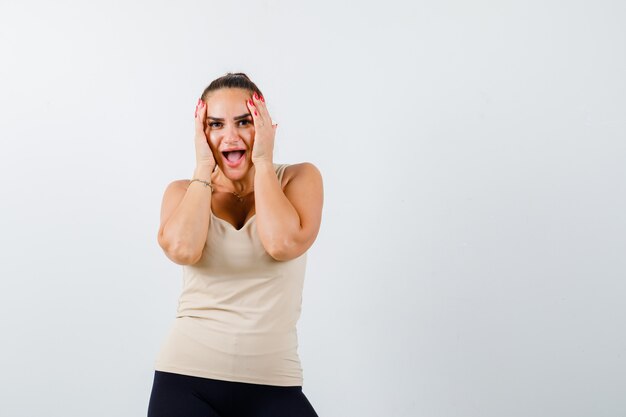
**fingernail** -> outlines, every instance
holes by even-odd
[[[249,98],[248,102],[252,107],[254,105],[252,100],[250,99]]]
[[[258,100],[259,98],[258,94],[255,92],[254,93],[254,98]]]
[[[255,116],[258,115],[257,111],[255,110],[254,112]]]
[[[260,100],[263,102],[265,102],[264,99],[264,97],[262,96],[260,96]]]

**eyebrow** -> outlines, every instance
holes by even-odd
[[[251,116],[250,112],[245,114],[241,115],[233,118],[235,121],[247,118]],[[217,121],[224,121],[224,118],[220,118],[209,116],[207,116],[207,119],[209,119]]]

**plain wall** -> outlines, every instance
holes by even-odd
[[[230,71],[248,73],[264,92],[272,118],[278,122],[274,161],[280,163],[314,162],[324,176],[325,198],[322,228],[309,254],[299,331],[305,393],[321,417],[368,416],[512,417],[517,416],[626,416],[626,260],[626,80],[626,5],[619,1],[477,1],[293,2],[282,0],[226,2],[0,1],[0,252],[0,416],[145,416],[156,354],[174,317],[183,271],[164,256],[156,241],[162,192],[171,180],[191,177],[194,167],[193,112],[199,94],[211,80]]]

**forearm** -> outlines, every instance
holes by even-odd
[[[189,264],[194,263],[200,258],[206,242],[211,216],[211,188],[198,181],[190,183],[183,198],[163,228],[161,240],[168,253],[182,263]],[[193,177],[210,182],[211,172],[209,168],[197,167],[194,172]]]
[[[257,229],[261,242],[268,253],[273,256],[294,244],[294,240],[301,228],[300,219],[296,210],[287,198],[283,192],[272,163],[256,163],[254,185]]]

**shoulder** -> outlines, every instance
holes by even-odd
[[[321,173],[317,167],[313,163],[307,162],[301,162],[303,163],[292,164],[288,165],[284,170],[283,179],[282,183],[285,185],[291,181],[297,178],[299,180],[306,180],[321,181],[322,178]]]
[[[181,179],[177,180],[174,180],[168,184],[167,188],[170,189],[187,189],[191,181],[190,179]]]
[[[178,180],[174,180],[169,183],[166,188],[164,192],[165,196],[175,195],[179,195],[184,194],[187,190],[192,180],[186,179],[180,179]]]

